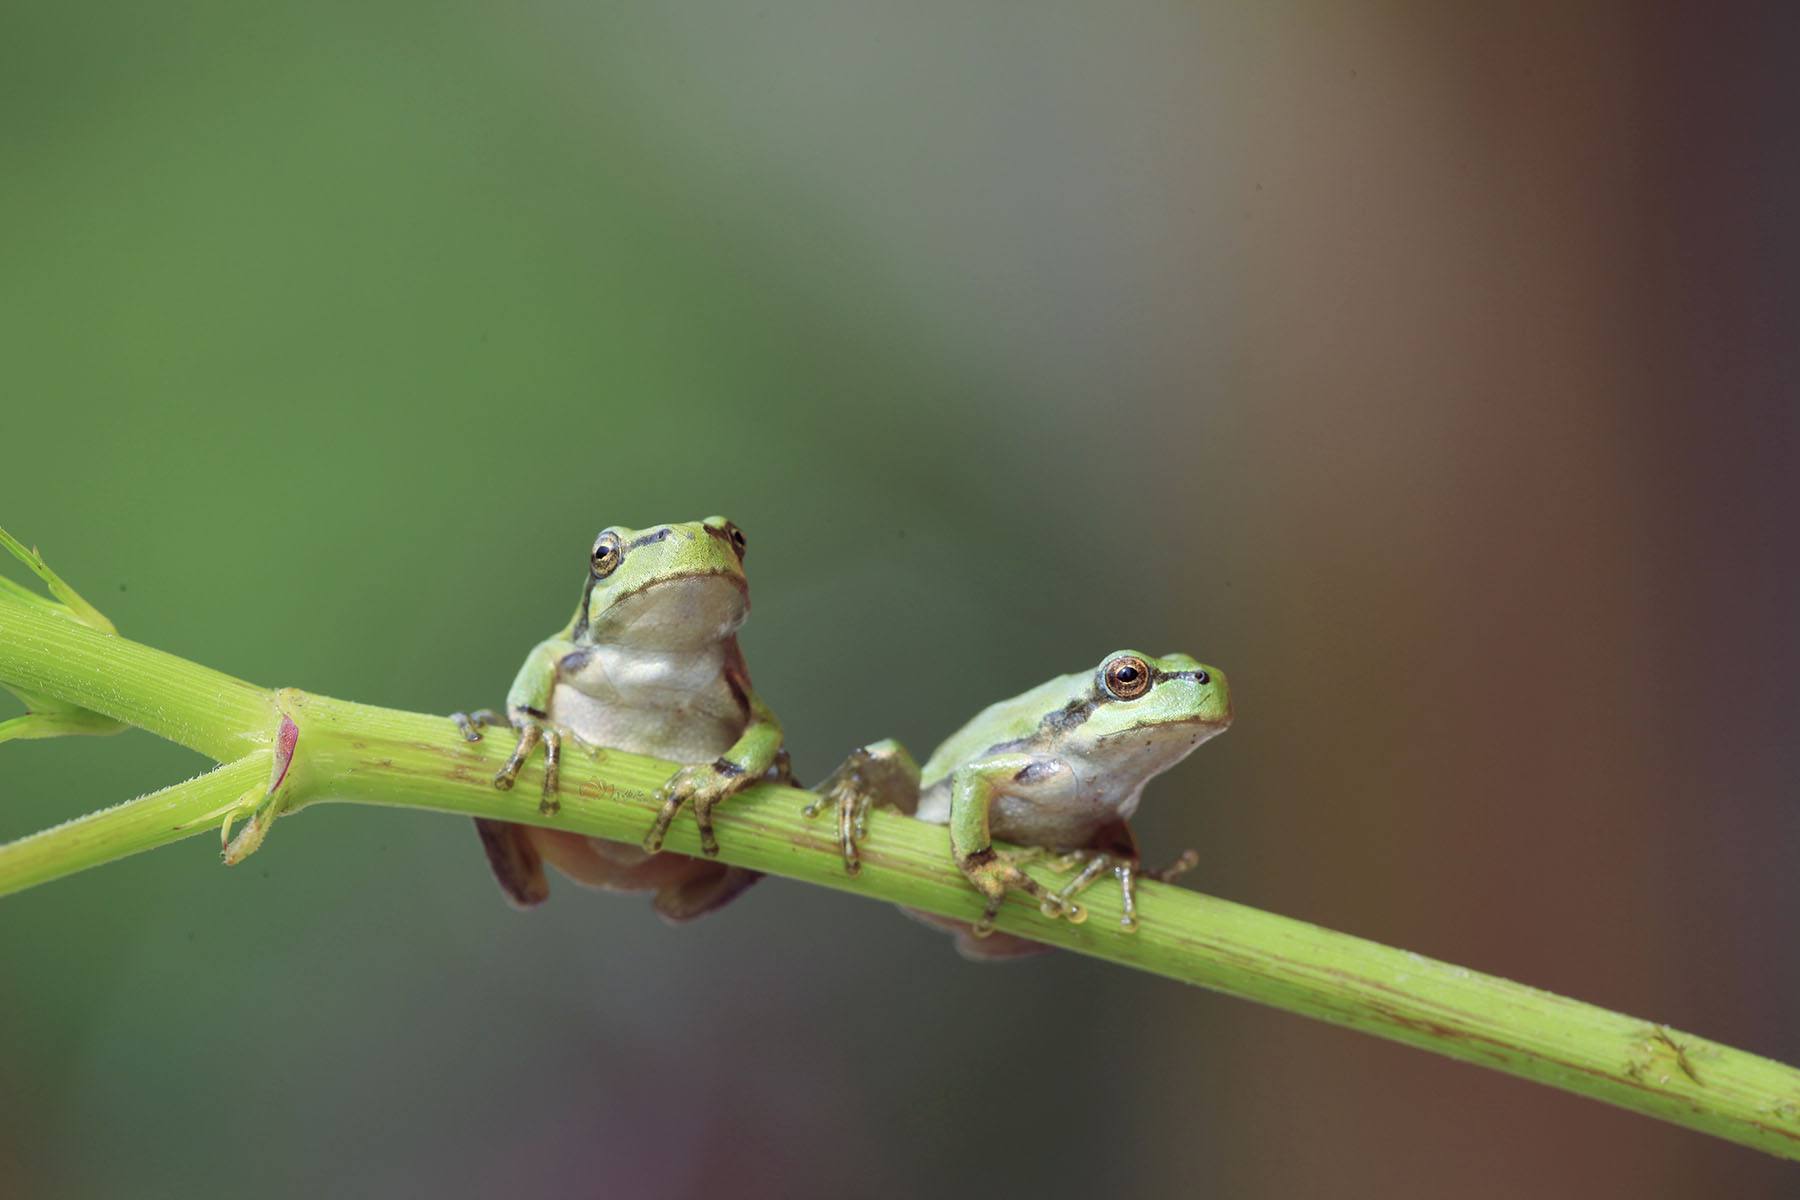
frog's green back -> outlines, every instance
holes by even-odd
[[[1030,738],[1037,733],[1045,716],[1062,709],[1071,702],[1088,698],[1094,686],[1094,673],[1090,670],[1054,678],[1015,697],[997,702],[984,709],[937,747],[922,770],[921,785],[926,788],[950,774],[959,764],[983,755],[997,746]]]

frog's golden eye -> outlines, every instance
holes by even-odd
[[[747,548],[747,538],[741,529],[734,524],[727,522],[726,531],[735,550],[740,560],[744,558]]]
[[[1144,660],[1126,654],[1107,663],[1103,676],[1106,689],[1118,700],[1131,700],[1139,697],[1149,690],[1151,682],[1151,672]]]
[[[611,574],[621,564],[624,553],[624,547],[617,535],[610,532],[602,533],[594,545],[591,556],[591,571],[595,579],[603,578]]]

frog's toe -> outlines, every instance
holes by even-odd
[[[693,797],[693,812],[700,839],[702,853],[709,857],[718,855],[719,849],[712,821],[712,811],[721,798],[707,793],[700,793]]]
[[[1086,854],[1080,853],[1063,857],[1058,866],[1063,869],[1081,868],[1075,877],[1056,891],[1055,896],[1066,903],[1091,886],[1098,877],[1109,869],[1116,869],[1115,857],[1100,851]]]
[[[917,792],[917,769],[908,753],[896,743],[879,743],[872,747],[857,748],[816,790],[815,799],[802,810],[804,817],[815,818],[831,806],[838,816],[838,836],[846,873],[853,876],[860,873],[859,843],[867,837],[870,810],[883,803],[899,803],[898,798]]]
[[[644,848],[652,853],[660,852],[668,831],[684,804],[692,804],[703,855],[712,856],[718,853],[719,847],[713,827],[712,811],[733,793],[752,782],[754,778],[722,759],[712,764],[694,764],[681,769],[658,790],[657,797],[661,802],[657,816],[643,842]]]
[[[1161,882],[1169,882],[1195,868],[1199,862],[1199,854],[1195,849],[1190,848],[1185,850],[1167,866],[1151,871],[1140,872],[1141,875]]]
[[[686,799],[685,793],[666,785],[657,793],[662,804],[642,843],[644,850],[652,854],[661,852],[669,829]]]
[[[560,733],[552,729],[544,729],[542,736],[545,754],[545,769],[539,806],[540,814],[551,815],[560,811],[560,802],[557,797],[559,785],[559,769],[562,739]]]
[[[464,739],[471,743],[483,740],[481,726],[500,727],[508,727],[510,724],[504,716],[491,709],[482,708],[469,713],[459,711],[451,714],[451,719]]]
[[[502,790],[511,789],[523,767],[544,736],[544,728],[534,723],[523,721],[516,725],[518,738],[511,755],[494,777],[494,786]]]
[[[975,937],[986,937],[993,931],[995,919],[1003,905],[1008,891],[1017,890],[1037,901],[1040,913],[1051,920],[1064,915],[1076,923],[1085,920],[1085,911],[1065,897],[1046,888],[1028,875],[1011,860],[990,849],[971,856],[961,864],[964,874],[987,901],[982,917],[970,927]]]
[[[824,784],[812,803],[801,811],[808,818],[816,817],[828,807],[836,810],[840,850],[846,874],[854,876],[860,873],[859,839],[866,835],[867,812],[869,805],[868,797],[861,794],[849,780],[835,776]]]

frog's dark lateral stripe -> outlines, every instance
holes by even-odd
[[[627,551],[647,545],[662,542],[672,535],[673,530],[669,527],[664,527],[653,532],[641,534],[623,547]]]
[[[573,627],[571,636],[578,639],[586,634],[591,624],[591,600],[593,589],[597,581],[591,570],[584,586],[578,617]],[[666,540],[672,533],[672,528],[664,527],[650,533],[643,534],[620,547],[620,566],[626,551]]]
[[[738,672],[728,669],[724,674],[724,680],[742,716],[747,720],[750,716],[751,708],[749,693],[748,680],[740,677]]]
[[[590,570],[584,585],[578,617],[571,632],[572,638],[578,639],[586,635],[590,624],[590,611],[592,591],[597,581]]]
[[[593,590],[598,581],[590,571],[584,587],[578,616],[571,630],[571,637],[577,639],[586,635],[591,625],[591,603]],[[621,567],[624,553],[633,549],[667,540],[673,533],[672,527],[665,527],[642,535],[621,546]],[[617,603],[663,580],[650,579],[640,583],[637,587],[612,597],[611,603]],[[729,573],[721,571],[695,572],[693,576]],[[729,539],[728,535],[707,527],[709,533]]]

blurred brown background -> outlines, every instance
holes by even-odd
[[[1139,835],[1156,853],[1200,847],[1193,886],[1800,1062],[1800,742],[1790,733],[1797,611],[1795,22],[1788,6],[960,5],[951,7],[189,3],[144,8],[10,3],[0,19],[1,516],[137,638],[257,680],[435,711],[497,701],[525,649],[567,617],[594,530],[725,511],[750,530],[757,609],[745,646],[809,779],[858,742],[894,733],[922,752],[983,704],[1125,645],[1194,652],[1231,672],[1239,724],[1148,793]],[[563,889],[528,918],[502,907],[465,821],[325,808],[283,825],[245,869],[222,871],[204,838],[0,903],[0,1180],[17,1196],[929,1194],[1516,1197],[1796,1195],[1792,1165],[1476,1069],[1065,955],[981,969],[893,912],[776,881],[702,925],[668,930],[639,902]],[[192,756],[137,734],[0,751],[0,836],[14,836],[199,770]]]

